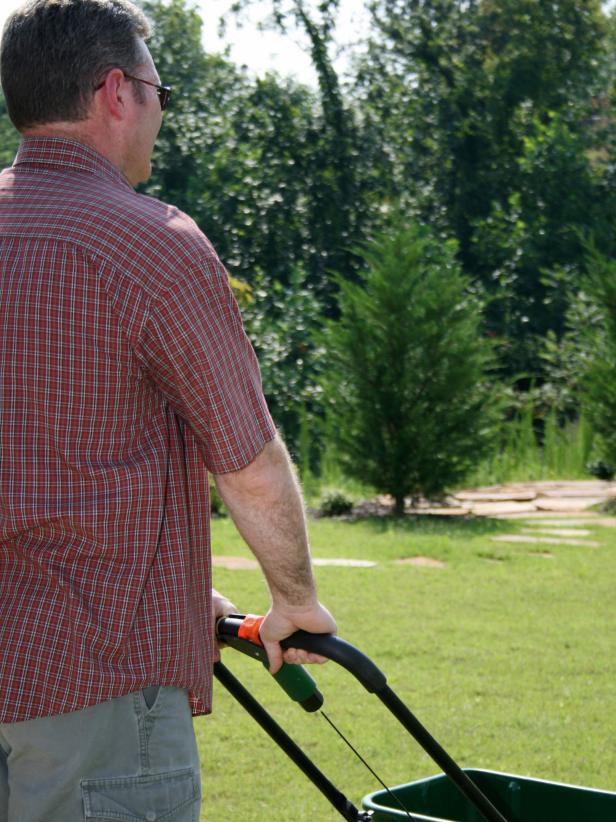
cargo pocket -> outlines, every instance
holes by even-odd
[[[170,772],[133,777],[123,777],[82,780],[81,787],[84,806],[84,819],[88,822],[108,822],[113,819],[117,822],[197,822],[199,813],[200,793],[197,779],[192,768]]]

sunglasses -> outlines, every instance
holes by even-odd
[[[169,104],[172,90],[170,86],[163,85],[159,85],[141,78],[132,76],[124,72],[124,76],[128,79],[146,84],[155,88],[156,90],[160,105],[161,111],[165,110]]]
[[[123,71],[125,77],[128,79],[149,85],[155,88],[158,96],[161,111],[164,111],[167,107],[170,101],[172,89],[168,86],[158,85],[150,81],[130,75]],[[105,84],[104,81],[95,87],[95,91],[99,90]]]

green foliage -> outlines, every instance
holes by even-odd
[[[4,96],[0,90],[0,168],[6,167],[12,164],[19,144],[20,137],[11,122],[8,115]]]
[[[306,480],[309,468],[315,460],[319,441],[322,395],[320,380],[324,353],[322,346],[314,339],[322,321],[322,308],[312,289],[307,285],[305,274],[299,269],[291,273],[287,286],[263,276],[256,278],[252,292],[253,302],[244,309],[245,324],[260,362],[264,390],[273,418],[281,430],[292,454],[302,467],[302,480]]]
[[[405,496],[435,495],[462,479],[487,450],[494,409],[486,374],[492,361],[490,344],[480,336],[481,307],[455,260],[455,246],[431,235],[424,227],[399,225],[360,251],[369,267],[360,285],[339,280],[341,320],[329,323],[326,337],[330,365],[328,400],[335,415],[338,439],[349,473],[394,496],[398,513],[402,511]]]
[[[574,314],[584,317],[581,286],[586,259],[582,236],[592,232],[598,249],[610,258],[616,253],[612,222],[616,204],[616,119],[614,115],[616,13],[606,14],[597,0],[367,0],[375,24],[368,44],[355,50],[352,72],[343,83],[334,60],[338,0],[270,0],[271,25],[308,45],[319,84],[314,91],[278,74],[255,79],[223,56],[208,54],[203,45],[201,18],[192,0],[143,0],[142,5],[156,25],[151,49],[163,81],[175,85],[174,102],[166,114],[154,157],[154,175],[143,190],[187,210],[211,239],[231,273],[244,283],[249,313],[262,312],[254,331],[265,339],[270,318],[275,342],[272,352],[258,340],[271,397],[298,454],[301,411],[291,411],[292,391],[284,393],[282,382],[290,375],[299,405],[306,404],[303,440],[312,439],[309,466],[316,467],[322,414],[316,397],[318,382],[318,347],[311,348],[295,380],[296,360],[283,352],[281,312],[270,300],[259,310],[246,289],[266,282],[266,292],[285,294],[296,287],[295,271],[305,271],[301,286],[320,302],[317,313],[336,318],[338,310],[333,270],[349,281],[357,281],[363,258],[355,250],[387,227],[391,213],[400,213],[457,242],[457,260],[485,305],[485,323],[496,344],[502,371],[524,389],[534,384],[535,408],[556,408],[560,425],[577,414],[580,377],[588,348],[573,327]],[[18,141],[0,97],[1,161],[11,163]],[[237,0],[238,9],[254,0]]]
[[[210,510],[213,516],[227,516],[226,508],[213,479],[210,475],[209,482]]]
[[[600,455],[609,465],[616,465],[616,259],[604,255],[593,246],[588,246],[588,274],[584,287],[600,312],[601,322],[585,330],[585,339],[587,355],[587,367],[583,373],[584,405],[593,426],[600,438]]]
[[[601,311],[589,294],[584,291],[579,291],[570,297],[569,304],[565,316],[565,332],[559,337],[551,330],[541,342],[538,353],[542,360],[543,382],[531,392],[536,412],[541,416],[545,416],[550,409],[556,412],[561,422],[567,419],[574,419],[579,414],[583,379],[591,357],[593,345],[592,338],[602,333],[603,323]]]
[[[598,0],[560,0],[544,3],[528,0],[373,0],[371,6],[378,33],[358,74],[358,91],[372,128],[380,131],[387,154],[380,158],[388,198],[399,196],[410,213],[456,237],[464,272],[482,284],[489,297],[487,319],[489,327],[502,340],[501,353],[508,375],[521,371],[537,374],[537,338],[550,330],[560,336],[567,303],[559,284],[563,277],[578,281],[583,253],[574,228],[593,228],[604,242],[612,234],[607,222],[614,208],[612,150],[608,146],[611,74],[607,65],[606,24]]]
[[[584,479],[589,475],[589,460],[593,452],[595,438],[587,418],[583,415],[576,419],[561,422],[555,409],[550,411],[542,418],[533,403],[534,396],[532,392],[523,408],[509,419],[502,422],[498,432],[498,446],[490,456],[480,464],[466,480],[472,485],[486,485],[533,480]]]
[[[359,239],[367,213],[356,183],[357,154],[363,144],[355,132],[351,112],[345,105],[327,54],[326,33],[306,17],[323,78],[321,95],[290,80],[271,75],[256,80],[223,58],[206,54],[201,43],[201,21],[196,10],[181,0],[147,0],[143,5],[157,26],[150,47],[162,78],[171,77],[179,92],[165,117],[154,157],[154,176],[143,189],[188,211],[210,238],[233,274],[250,283],[255,275],[263,275],[288,285],[290,272],[301,265],[317,295],[326,299],[330,311],[334,309],[329,269],[354,272],[358,259],[349,249]]]
[[[296,147],[296,153],[305,167],[297,167],[297,182],[308,195],[302,210],[312,246],[305,249],[310,255],[304,259],[304,265],[320,296],[326,298],[328,308],[333,309],[333,292],[329,271],[336,270],[351,276],[356,270],[359,262],[352,250],[353,245],[364,236],[365,230],[371,223],[371,216],[365,206],[373,186],[366,173],[371,161],[355,107],[345,98],[331,55],[334,45],[332,40],[339,0],[322,0],[317,4],[296,0],[271,0],[272,16],[262,26],[271,26],[283,33],[302,36],[306,40],[318,81],[318,93],[314,97],[312,114],[303,145]],[[232,8],[237,12],[253,4],[253,0],[237,0]],[[302,173],[307,174],[305,189]]]

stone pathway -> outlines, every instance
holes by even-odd
[[[521,520],[528,526],[519,533],[494,535],[491,540],[495,542],[535,545],[539,544],[581,546],[595,548],[600,546],[599,542],[587,538],[592,535],[586,526],[616,527],[616,517],[605,516],[591,508],[616,498],[616,482],[590,481],[542,481],[510,484],[463,490],[451,495],[442,506],[420,505],[408,511],[417,514],[455,516],[474,516]]]
[[[511,484],[463,490],[448,497],[442,505],[422,503],[414,507],[407,506],[406,512],[414,515],[464,517],[471,516],[523,520],[526,526],[517,534],[501,534],[490,537],[493,542],[543,545],[584,546],[590,548],[600,547],[600,543],[592,538],[588,526],[616,527],[616,518],[589,509],[599,504],[616,498],[616,482],[589,481],[543,481]],[[394,505],[390,497],[381,496],[371,501],[357,505],[353,516],[370,515],[387,515]],[[259,566],[256,560],[246,557],[212,556],[213,566],[237,570],[257,570]],[[323,567],[343,567],[372,568],[378,565],[376,561],[335,558],[314,558],[313,565]],[[416,556],[395,560],[393,564],[440,568],[447,566],[444,562],[426,556]],[[553,558],[550,552],[533,551],[534,555]]]
[[[609,482],[593,480],[584,481],[540,481],[524,483],[512,483],[504,485],[462,490],[449,496],[442,506],[423,504],[407,508],[410,513],[421,514],[493,516],[503,518],[517,516],[525,519],[528,515],[545,516],[552,513],[560,517],[598,517],[599,515],[587,509],[616,497],[616,482]]]

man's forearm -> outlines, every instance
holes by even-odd
[[[215,476],[217,487],[239,531],[259,561],[267,580],[274,603],[293,608],[310,608],[317,599],[310,560],[306,522],[302,495],[287,450],[280,439],[276,438],[266,446],[250,465],[240,471]]]

